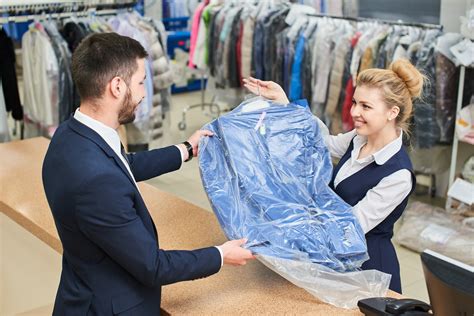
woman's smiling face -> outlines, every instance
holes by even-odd
[[[383,100],[382,89],[375,87],[371,87],[362,85],[356,88],[353,98],[351,110],[351,115],[354,121],[354,125],[358,135],[368,136],[376,134],[385,128],[388,124],[393,125],[394,122],[393,111],[389,109]]]

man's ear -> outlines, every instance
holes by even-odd
[[[109,88],[111,95],[118,99],[121,98],[122,94],[126,91],[125,90],[123,79],[117,76],[116,75],[109,83]]]

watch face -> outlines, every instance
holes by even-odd
[[[192,151],[192,146],[189,142],[188,144],[187,142],[186,147],[188,151],[188,152],[192,153],[193,149]]]

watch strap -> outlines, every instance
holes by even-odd
[[[193,148],[191,144],[187,141],[185,141],[181,144],[185,145],[186,149],[188,153],[188,158],[184,161],[186,162],[190,161],[193,157]]]

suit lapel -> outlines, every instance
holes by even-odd
[[[69,127],[79,134],[87,138],[99,146],[104,152],[107,156],[114,159],[116,163],[129,179],[136,189],[136,182],[132,178],[129,172],[126,167],[121,160],[113,150],[105,141],[100,135],[90,128],[76,120],[72,115],[68,123]],[[142,207],[136,209],[136,210],[140,217],[144,220],[143,216],[147,217],[149,218],[145,221],[145,225],[150,233],[154,235],[156,240],[158,240],[157,232],[156,227],[151,216],[148,211],[145,203],[139,192],[138,197],[140,200]],[[143,215],[142,212],[146,213]]]
[[[73,130],[79,134],[87,138],[93,142],[101,148],[107,156],[114,159],[116,163],[129,179],[134,186],[136,186],[134,179],[131,176],[129,172],[126,167],[121,160],[114,151],[105,141],[99,134],[90,128],[76,120],[72,115],[68,122],[68,126]]]

